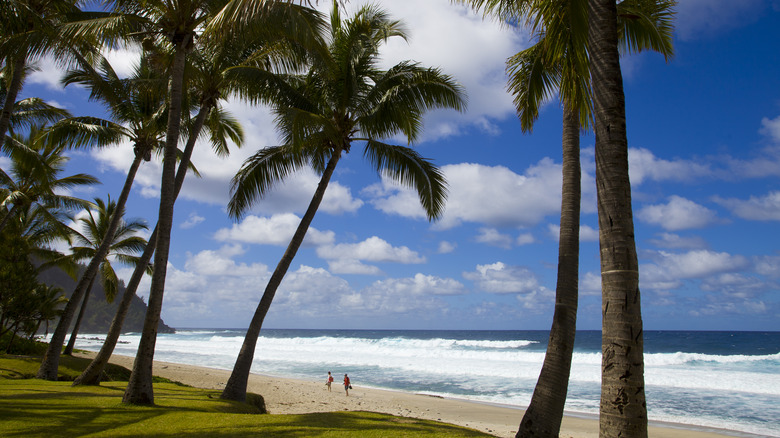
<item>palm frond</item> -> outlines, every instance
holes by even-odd
[[[438,108],[449,108],[461,111],[465,110],[466,100],[463,87],[451,77],[434,68],[423,68],[415,63],[403,62],[396,65],[380,76],[356,112],[359,117],[360,131],[372,138],[385,138],[393,135],[399,131],[405,135],[410,143],[416,140],[422,128],[422,116],[428,110]]]
[[[209,116],[206,121],[209,131],[212,148],[217,156],[224,157],[230,154],[229,148],[231,142],[238,149],[243,145],[244,135],[243,129],[239,121],[228,112],[221,108],[215,108],[210,111]]]
[[[78,148],[95,147],[102,148],[119,142],[123,139],[129,139],[131,135],[124,126],[118,124],[112,121],[93,117],[86,116],[82,117],[73,117],[61,120],[54,124],[47,130],[45,131],[41,141],[64,145],[71,148]]]
[[[429,220],[436,220],[443,214],[447,196],[447,184],[444,176],[440,169],[424,158],[411,148],[387,144],[370,139],[365,146],[364,156],[375,168],[377,172],[405,186],[416,190],[421,204]]]
[[[24,128],[28,128],[32,125],[44,125],[55,122],[66,117],[71,117],[70,112],[64,109],[56,107],[47,103],[41,98],[32,97],[16,101],[10,122],[13,130]]]
[[[123,255],[125,256],[129,254],[142,252],[145,248],[147,244],[147,240],[139,236],[130,236],[116,242],[111,245],[111,249],[115,254],[117,256]]]
[[[676,0],[624,0],[618,4],[618,33],[621,37],[619,41],[621,51],[625,53],[636,53],[645,50],[651,50],[661,53],[667,62],[674,56],[674,50],[672,42]]]
[[[100,267],[100,279],[105,292],[107,302],[111,303],[117,295],[119,280],[114,269],[108,260],[104,260]]]
[[[504,25],[516,25],[524,17],[529,16],[528,12],[532,5],[536,0],[514,0],[510,1],[504,0],[453,0],[453,3],[464,4],[472,7],[476,11],[482,11],[484,17],[489,17]]]
[[[561,78],[561,66],[558,60],[551,60],[546,56],[544,43],[537,44],[512,56],[507,60],[508,88],[514,97],[514,101],[523,131],[530,132],[539,114],[539,109],[543,103],[553,98],[560,84]]]
[[[231,217],[237,219],[243,216],[256,199],[264,197],[272,187],[283,181],[291,174],[307,166],[311,159],[311,155],[304,149],[287,146],[275,146],[262,149],[247,159],[232,180],[231,187],[231,198],[228,204],[228,212]]]

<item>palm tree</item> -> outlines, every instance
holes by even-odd
[[[67,218],[63,211],[55,210],[50,211],[38,206],[30,205],[20,212],[8,226],[0,232],[0,245],[3,249],[0,261],[1,266],[0,273],[0,333],[6,329],[26,332],[32,336],[44,322],[48,328],[48,322],[59,315],[59,306],[68,300],[61,295],[61,289],[54,290],[38,283],[37,279],[40,272],[52,266],[57,266],[72,277],[75,277],[75,263],[69,258],[50,247],[56,241],[67,241],[68,236],[64,222]]]
[[[182,109],[182,100],[185,95],[184,78],[187,57],[194,47],[198,31],[208,24],[209,20],[219,14],[228,19],[231,11],[243,10],[247,12],[240,20],[242,25],[259,23],[273,29],[277,26],[287,27],[289,22],[265,21],[269,17],[279,17],[267,12],[277,10],[277,6],[287,7],[291,11],[298,11],[290,1],[243,0],[181,0],[174,2],[163,0],[140,1],[136,0],[113,0],[116,6],[115,11],[121,14],[132,14],[146,20],[148,30],[165,38],[172,48],[173,58],[170,69],[171,75],[168,97],[168,123],[161,186],[161,197],[157,225],[157,245],[154,256],[155,271],[153,275],[146,316],[142,335],[128,386],[123,397],[124,403],[143,404],[153,404],[152,369],[157,327],[160,319],[170,241],[174,203],[176,198],[175,167],[176,146],[179,138]],[[301,23],[306,27],[312,23],[305,21]],[[302,22],[295,21],[296,26]]]
[[[137,19],[144,28],[147,36],[156,38],[170,45],[173,55],[169,71],[170,77],[167,100],[168,116],[161,183],[160,204],[157,225],[158,232],[154,263],[155,267],[143,331],[130,379],[123,397],[124,403],[139,404],[153,404],[152,367],[157,327],[160,318],[170,242],[175,194],[175,179],[177,148],[181,130],[183,99],[185,92],[184,72],[188,53],[193,49],[198,32],[225,4],[227,0],[180,0],[176,1],[160,0],[112,0],[114,14]]]
[[[586,44],[587,34],[587,3],[583,0],[562,0],[543,3],[530,1],[491,1],[471,0],[472,5],[507,21],[519,22],[524,18],[530,24],[539,40],[535,45],[508,59],[509,89],[514,95],[522,130],[529,133],[538,115],[540,105],[557,91],[563,108],[563,132],[562,201],[559,243],[559,257],[555,307],[546,356],[533,396],[519,427],[517,436],[558,436],[564,408],[576,332],[576,318],[578,295],[579,221],[581,191],[580,187],[579,132],[590,127],[592,113]],[[621,2],[621,38],[627,51],[654,49],[662,52],[667,58],[672,55],[671,34],[662,32],[668,21],[663,20],[671,5],[662,7],[632,0]]]
[[[17,302],[18,307],[16,310],[21,312],[15,315],[16,319],[11,327],[7,327],[8,331],[12,331],[12,335],[6,348],[6,353],[10,352],[12,347],[12,343],[19,332],[26,334],[29,339],[33,339],[35,335],[43,324],[46,324],[46,330],[48,333],[48,326],[49,322],[57,317],[61,311],[61,306],[67,302],[67,298],[64,296],[62,288],[43,284],[37,284],[32,290],[26,291],[20,291]],[[0,330],[2,332],[7,330]]]
[[[8,126],[6,131],[12,133],[21,129],[28,129],[33,125],[47,125],[72,115],[68,111],[46,103],[42,98],[31,97],[17,101],[13,106]],[[3,67],[0,71],[0,102],[5,102],[7,94],[7,85],[9,76],[8,72],[9,68]],[[32,69],[29,65],[26,70],[28,71]]]
[[[26,305],[31,301],[30,297],[37,284],[37,271],[30,257],[31,242],[23,234],[19,221],[12,221],[10,226],[0,232],[0,272],[0,338],[5,333],[17,329],[20,320],[24,320],[29,313],[25,311]]]
[[[75,39],[63,36],[60,31],[61,25],[81,12],[77,6],[78,0],[54,0],[46,1],[24,0],[4,0],[0,7],[0,60],[4,60],[7,78],[6,91],[0,112],[0,140],[6,135],[17,98],[22,88],[26,70],[30,61],[45,54],[53,55],[58,61],[65,61],[70,57],[72,48],[77,46],[83,48],[90,45],[87,39]]]
[[[221,98],[232,89],[223,79],[222,70],[232,63],[233,57],[213,55],[211,60],[220,62],[208,63],[199,51],[195,53],[197,66],[190,69],[192,74],[197,78],[193,90],[197,95],[189,99],[201,102],[196,118],[187,126],[188,140],[181,157],[175,180],[175,192],[177,197],[183,184],[194,148],[204,126],[208,128],[212,145],[218,155],[229,154],[227,141],[230,140],[239,148],[243,142],[243,132],[240,126],[219,107]],[[155,251],[157,240],[157,227],[155,227],[128,283],[100,350],[80,376],[75,379],[73,385],[97,385],[120,336],[124,320],[141,279]],[[231,53],[230,47],[222,47],[214,52],[226,54]],[[214,64],[225,63],[220,67]],[[239,47],[237,43],[232,47]]]
[[[60,307],[64,305],[67,300],[61,287],[39,284],[34,293],[34,298],[37,304],[36,311],[35,325],[33,330],[29,333],[31,340],[40,328],[41,325],[45,324],[45,329],[44,336],[48,335],[49,322],[57,318],[60,314],[62,309]]]
[[[119,280],[109,259],[111,257],[124,264],[135,265],[138,261],[138,257],[133,255],[143,250],[147,244],[146,240],[135,234],[140,230],[148,228],[145,223],[137,219],[128,221],[120,220],[112,237],[106,234],[111,230],[115,216],[122,217],[124,212],[118,206],[116,201],[112,202],[109,195],[107,203],[99,198],[95,198],[95,210],[89,209],[86,216],[77,219],[84,232],[73,231],[74,239],[79,246],[72,247],[73,257],[78,260],[92,260],[105,240],[110,241],[109,252],[100,265],[100,279],[105,292],[107,301],[112,302],[116,296],[119,285]],[[92,286],[95,282],[93,277],[83,298],[81,307],[68,343],[63,353],[70,356],[74,347],[81,321],[85,312]]]
[[[644,389],[643,338],[640,298],[638,265],[634,233],[628,165],[628,148],[625,115],[625,102],[619,58],[619,32],[622,27],[618,19],[618,10],[613,0],[588,0],[589,20],[588,41],[594,108],[596,179],[597,189],[602,282],[602,378],[600,412],[600,437],[647,437],[647,413]],[[665,20],[656,23],[658,32],[670,39],[673,0],[645,0],[638,3],[665,5]],[[628,42],[633,45],[641,40]]]
[[[220,99],[232,94],[247,95],[247,84],[242,84],[240,78],[230,78],[224,74],[226,69],[244,62],[263,68],[290,67],[298,64],[296,49],[288,45],[306,44],[308,29],[319,28],[319,16],[315,11],[279,2],[266,2],[261,14],[256,11],[236,11],[227,6],[210,24],[207,31],[209,38],[201,38],[190,58],[192,64],[187,68],[192,82],[190,100],[198,102],[200,106],[195,117],[187,127],[188,140],[176,174],[176,197],[180,192],[195,144],[204,126],[209,129],[212,146],[218,155],[228,154],[227,141],[228,137],[238,148],[243,143],[243,135],[240,126],[234,123],[220,107]],[[156,227],[127,285],[125,292],[99,352],[81,375],[75,379],[73,385],[99,385],[101,374],[111,356],[120,335],[123,322],[144,272],[144,266],[150,261],[155,249],[157,232]],[[226,27],[243,36],[238,38],[225,31]],[[248,1],[240,5],[236,1],[231,7],[247,6]],[[268,25],[258,30],[258,22]]]
[[[245,400],[247,382],[259,333],[276,291],[302,242],[323,197],[335,168],[344,153],[349,153],[353,142],[365,142],[364,156],[380,173],[417,190],[422,205],[429,219],[436,219],[441,215],[446,197],[446,184],[440,170],[410,148],[385,143],[381,140],[402,133],[411,144],[419,136],[424,112],[431,108],[464,108],[465,104],[460,85],[436,69],[427,69],[408,62],[402,62],[385,71],[377,68],[378,50],[383,42],[394,36],[406,37],[400,22],[391,20],[386,13],[373,6],[364,6],[353,17],[342,22],[337,2],[333,1],[330,23],[329,45],[311,53],[312,65],[307,74],[270,76],[251,67],[236,67],[232,74],[257,77],[259,92],[272,105],[284,144],[261,150],[247,160],[233,180],[232,197],[228,205],[230,215],[238,219],[257,198],[262,198],[277,183],[296,170],[310,165],[323,175],[310,203],[283,256],[272,275],[250,324],[234,368],[221,397],[241,401]]]
[[[88,86],[91,92],[90,97],[105,103],[114,120],[108,121],[91,117],[76,117],[64,119],[55,124],[48,136],[48,141],[76,145],[93,144],[102,147],[128,139],[134,146],[134,157],[127,174],[122,190],[116,203],[119,211],[123,210],[130,193],[136,173],[142,161],[150,160],[152,151],[163,148],[162,136],[165,132],[165,104],[159,92],[162,79],[144,56],[131,79],[120,79],[106,59],[98,56],[95,68],[83,59],[80,63],[82,69],[69,71],[62,81],[67,85],[76,83]],[[113,216],[108,228],[102,236],[107,236],[98,248],[81,276],[53,334],[37,375],[39,379],[56,380],[60,353],[69,327],[78,305],[89,289],[113,242],[110,236],[114,236],[122,220],[120,216]]]
[[[98,180],[89,175],[80,173],[64,177],[59,176],[70,159],[63,154],[66,145],[45,141],[43,126],[33,125],[27,135],[15,134],[6,137],[5,151],[10,151],[11,166],[8,173],[0,168],[0,208],[7,209],[0,223],[0,232],[14,218],[31,206],[40,207],[42,215],[51,214],[59,208],[84,208],[91,203],[78,198],[58,193],[58,192],[84,185],[96,184]],[[53,223],[57,222],[56,218],[52,217]]]
[[[6,348],[6,353],[10,352],[14,341],[18,333],[26,334],[31,340],[41,325],[45,323],[48,331],[48,322],[57,317],[60,311],[59,307],[67,301],[61,288],[49,286],[44,284],[37,284],[29,290],[19,290],[10,302],[3,302],[8,306],[0,309],[0,336],[7,331],[12,333]]]

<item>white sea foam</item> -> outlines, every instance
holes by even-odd
[[[363,337],[338,335],[298,336],[263,335],[258,338],[253,371],[265,374],[305,378],[319,378],[326,371],[349,372],[355,382],[365,385],[518,406],[527,406],[544,359],[544,352],[533,339],[454,339],[440,338],[422,339],[400,336],[381,337],[377,335]],[[677,352],[677,353],[645,353],[645,377],[650,419],[705,425],[780,437],[780,425],[776,424],[780,413],[780,353],[761,355],[726,355]],[[243,341],[243,333],[229,330],[190,330],[158,336],[155,359],[227,369],[231,369]],[[597,351],[574,351],[566,410],[594,414],[598,412],[601,372],[601,354]],[[140,337],[137,333],[122,336],[116,350],[119,354],[135,355]],[[99,335],[85,335],[79,340],[78,347],[97,351],[102,342],[88,339]]]

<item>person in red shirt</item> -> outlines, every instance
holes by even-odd
[[[328,371],[328,376],[326,382],[327,389],[330,393],[331,389],[331,385],[334,380],[333,376],[332,376],[330,371]]]
[[[350,379],[349,378],[347,374],[345,372],[344,377],[344,384],[346,395],[347,396],[349,396],[349,389],[351,389]]]

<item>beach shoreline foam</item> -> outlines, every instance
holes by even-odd
[[[251,374],[247,391],[263,395],[269,414],[298,414],[341,411],[368,411],[438,421],[467,427],[501,437],[513,437],[524,412],[521,408],[416,393],[361,387],[359,382],[354,382],[349,398],[345,394],[338,375],[330,393],[325,386],[325,377],[319,382]],[[154,371],[155,375],[195,387],[218,390],[223,388],[230,375],[229,370],[166,362],[154,361]],[[753,435],[724,430],[706,429],[688,425],[651,422],[649,429],[649,437],[680,438],[712,438],[728,436],[748,437]],[[574,413],[563,418],[560,437],[581,438],[598,437],[598,418]],[[133,357],[113,355],[110,362],[132,369]],[[95,353],[82,351],[77,354],[83,357],[94,357]]]

